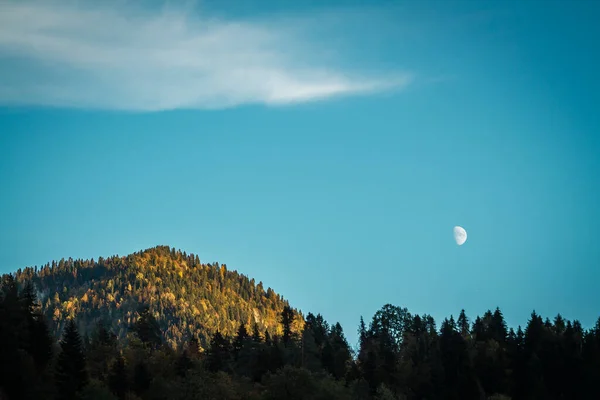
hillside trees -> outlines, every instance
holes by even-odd
[[[238,298],[226,267],[213,265],[202,269],[213,297],[196,297],[197,303],[184,304],[195,296],[191,287],[177,277],[179,272],[193,274],[183,266],[198,264],[196,256],[160,249],[123,258],[100,259],[86,270],[79,269],[86,262],[67,260],[35,271],[23,271],[19,277],[4,275],[0,292],[0,394],[10,399],[125,399],[136,400],[173,399],[366,399],[440,399],[587,399],[600,397],[600,321],[585,330],[579,321],[563,317],[545,318],[534,311],[523,327],[508,328],[500,309],[488,310],[471,320],[465,310],[442,320],[439,328],[431,316],[412,314],[405,308],[387,304],[375,313],[367,324],[363,318],[358,321],[358,349],[351,348],[339,323],[326,321],[322,315],[310,312],[305,316],[280,300],[280,296],[242,282],[239,287],[246,297],[259,296],[258,305],[270,296],[273,302],[259,313],[245,314],[244,302],[234,303],[227,296]],[[220,313],[207,306],[198,320],[211,321],[215,331],[195,327],[193,320],[176,318],[177,310],[199,307],[207,298],[227,305],[228,312]],[[56,295],[60,300],[60,319],[44,314],[42,304]],[[125,312],[127,301],[120,298],[128,292],[147,298],[151,305],[134,301],[130,313]],[[66,283],[87,275],[77,289],[62,290]],[[46,286],[38,286],[42,279],[46,279],[61,290],[53,292]],[[106,300],[114,297],[121,307],[107,307]],[[56,272],[64,267],[68,278]],[[237,275],[238,282],[247,281]],[[55,339],[48,333],[54,329]],[[134,279],[126,285],[124,279]],[[179,293],[174,300],[170,294]]]

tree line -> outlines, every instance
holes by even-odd
[[[110,400],[209,399],[462,399],[588,399],[600,397],[600,320],[593,329],[584,330],[579,322],[566,320],[558,314],[552,321],[533,312],[524,329],[508,329],[500,310],[488,311],[470,322],[463,309],[456,320],[452,316],[443,320],[438,329],[430,315],[413,315],[407,309],[387,304],[374,314],[368,326],[361,317],[358,329],[359,341],[356,351],[350,346],[339,323],[329,324],[321,315],[307,314],[301,331],[292,330],[297,315],[288,305],[279,313],[277,334],[241,320],[234,335],[226,335],[217,329],[203,350],[196,335],[187,337],[174,348],[165,341],[166,336],[156,318],[156,311],[145,306],[122,339],[112,331],[110,321],[98,320],[91,335],[81,335],[76,316],[67,320],[58,341],[54,340],[30,280],[19,285],[12,275],[4,275],[0,297],[0,399]]]

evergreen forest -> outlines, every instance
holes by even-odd
[[[0,295],[0,399],[112,400],[289,399],[366,399],[428,400],[589,399],[600,399],[600,322],[585,330],[578,320],[569,321],[559,314],[551,319],[532,312],[525,326],[508,327],[499,307],[470,320],[464,310],[437,323],[430,315],[414,315],[406,308],[386,303],[370,319],[358,321],[358,344],[348,343],[342,325],[327,321],[318,312],[303,314],[271,289],[219,264],[202,264],[198,257],[163,245],[127,256],[93,260],[63,260],[2,275]]]

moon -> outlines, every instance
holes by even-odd
[[[463,228],[459,226],[455,226],[453,230],[454,238],[457,244],[457,245],[461,246],[462,245],[466,242],[467,238],[467,233],[464,228]]]

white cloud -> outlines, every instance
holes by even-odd
[[[308,24],[305,18],[276,21],[227,21],[200,16],[195,12],[169,9],[144,10],[122,3],[114,3],[109,7],[106,2],[71,2],[65,3],[16,1],[0,4],[0,103],[12,105],[37,105],[147,111],[183,108],[221,108],[247,104],[281,105],[318,100],[339,96],[367,94],[405,87],[410,81],[410,74],[400,73],[382,77],[348,71],[319,56],[330,49],[320,48],[318,39],[305,30],[315,23],[315,15]]]

